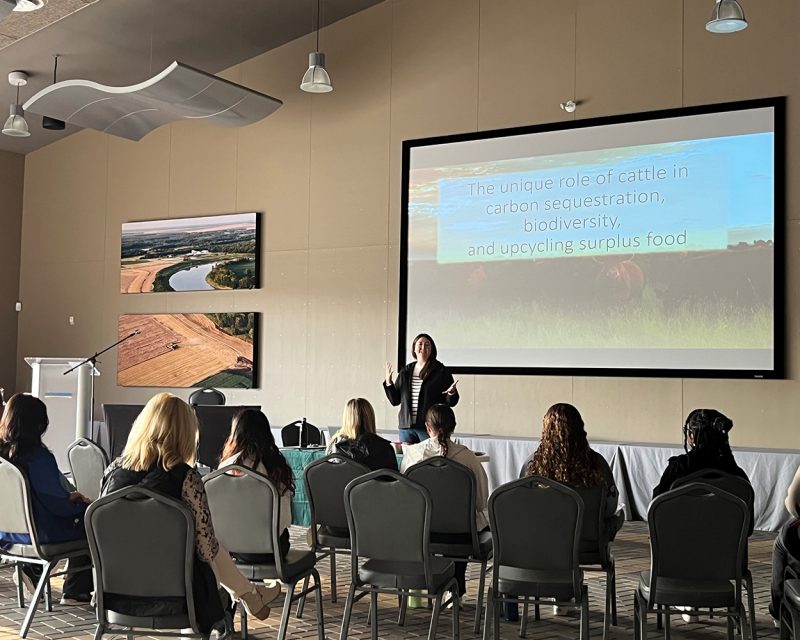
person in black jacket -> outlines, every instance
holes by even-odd
[[[732,421],[719,411],[712,409],[695,409],[688,415],[683,430],[684,449],[686,453],[671,457],[658,485],[653,491],[653,498],[669,490],[675,481],[697,471],[706,469],[723,471],[740,477],[749,481],[747,474],[737,465],[729,444],[728,433],[733,427]]]
[[[397,460],[394,448],[391,443],[380,436],[376,432],[374,411],[371,404],[365,398],[355,398],[348,401],[343,412],[342,427],[333,437],[327,448],[326,454],[338,453],[350,458],[368,467],[372,470],[383,469],[398,470]]]
[[[455,406],[458,402],[457,382],[446,367],[437,360],[437,350],[433,339],[427,334],[419,334],[414,338],[412,345],[413,361],[401,369],[393,382],[392,377],[394,370],[392,364],[387,361],[384,385],[384,390],[392,406],[400,406],[399,417],[400,441],[412,443],[420,442],[428,438],[425,422],[425,417],[429,408],[435,404],[444,403],[451,407]]]

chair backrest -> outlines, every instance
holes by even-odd
[[[98,620],[107,624],[108,594],[113,594],[115,598],[147,598],[155,600],[159,598],[185,598],[188,619],[193,630],[197,630],[192,584],[194,556],[194,519],[189,508],[177,500],[143,487],[131,486],[118,490],[98,499],[89,506],[85,515],[87,536],[93,563]],[[143,619],[147,625],[153,617],[147,617]]]
[[[0,531],[17,534],[26,534],[30,536],[32,544],[39,554],[38,543],[30,506],[31,505],[30,490],[27,479],[20,469],[4,458],[0,458]]]
[[[582,526],[580,540],[581,547],[583,551],[592,546],[597,545],[597,551],[605,558],[606,550],[603,546],[603,542],[607,540],[606,525],[605,521],[607,506],[610,494],[609,488],[604,482],[597,486],[588,488],[575,487],[574,489],[581,498],[584,506]]]
[[[320,430],[314,425],[303,419],[295,421],[284,426],[281,431],[282,444],[284,447],[299,446],[318,445],[322,443],[322,435]],[[299,438],[302,430],[302,440]]]
[[[351,561],[352,580],[357,583],[359,558],[396,562],[421,563],[428,589],[434,588],[431,572],[429,547],[432,500],[427,489],[394,471],[380,469],[356,478],[348,484],[345,490],[345,505],[351,537]]]
[[[575,595],[580,594],[581,576],[579,565],[579,543],[582,526],[584,507],[582,500],[575,490],[548,478],[537,476],[529,476],[505,484],[495,490],[489,498],[489,515],[493,541],[494,561],[493,581],[497,581],[499,567],[547,571],[562,576],[561,583],[571,578]]]
[[[752,521],[754,510],[754,490],[750,482],[743,478],[721,470],[713,469],[702,469],[674,481],[670,488],[674,489],[689,483],[700,482],[715,486],[742,499],[749,509],[748,533],[752,533],[753,527]]]
[[[108,461],[104,451],[93,442],[84,438],[79,438],[68,447],[67,454],[73,480],[78,491],[92,500],[97,499],[100,494],[103,475],[104,471],[108,465]]]
[[[463,534],[472,536],[474,552],[478,553],[478,540],[475,516],[477,488],[476,478],[470,469],[459,463],[440,456],[436,456],[425,460],[413,466],[406,471],[406,477],[420,484],[428,489],[432,500],[431,534]]]
[[[279,577],[282,573],[282,555],[274,550],[279,549],[278,536],[280,501],[276,487],[268,478],[246,467],[239,465],[230,465],[209,474],[203,479],[217,539],[230,553],[251,554],[274,554]]]
[[[199,431],[198,454],[198,462],[213,469],[218,467],[223,446],[230,433],[233,419],[242,410],[261,410],[260,405],[237,406],[230,405],[194,405],[194,409],[198,422]]]
[[[145,405],[133,404],[102,404],[109,441],[109,456],[112,461],[120,456],[124,448],[131,430],[133,423]]]
[[[653,602],[659,603],[658,580],[662,578],[675,578],[687,580],[735,580],[740,587],[744,552],[747,536],[747,506],[741,498],[710,484],[695,482],[666,492],[652,501],[648,511],[651,551],[651,591],[654,595]]]
[[[322,526],[342,530],[348,530],[348,523],[344,501],[344,492],[347,485],[353,480],[370,472],[368,467],[340,454],[332,454],[314,461],[304,468],[303,478],[311,512],[313,545],[318,546],[317,527]]]
[[[189,404],[193,406],[206,405],[225,405],[226,399],[224,394],[220,391],[214,388],[201,388],[191,393],[189,397]]]

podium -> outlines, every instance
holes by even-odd
[[[82,362],[85,358],[64,358],[26,357],[25,361],[32,367],[32,381],[31,394],[44,402],[47,407],[49,426],[43,437],[44,442],[56,457],[59,468],[63,471],[69,470],[67,455],[67,448],[75,440],[80,437],[91,439],[92,401],[93,376],[100,376],[99,371],[90,363],[84,364],[68,375],[63,375],[67,370]]]

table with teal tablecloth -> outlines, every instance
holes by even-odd
[[[309,448],[305,449],[295,448],[283,448],[281,451],[293,471],[295,482],[295,491],[291,506],[292,516],[292,524],[305,527],[311,527],[311,518],[310,507],[303,479],[303,474],[305,467],[315,460],[322,458],[326,455],[324,448]],[[398,454],[397,459],[399,466],[403,456]]]

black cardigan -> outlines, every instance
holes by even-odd
[[[387,385],[384,380],[383,386],[387,397],[393,406],[400,406],[398,423],[400,429],[416,428],[425,429],[425,416],[429,408],[434,404],[443,403],[453,407],[459,402],[459,396],[457,390],[452,396],[445,393],[455,380],[447,368],[437,360],[430,363],[430,367],[422,383],[419,395],[416,421],[412,425],[411,418],[411,394],[412,386],[411,381],[417,361],[413,361],[399,371],[396,379],[392,385]]]

